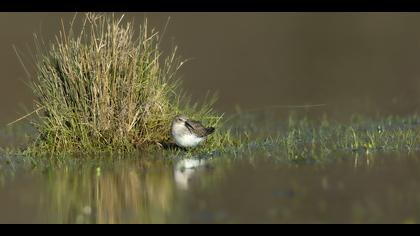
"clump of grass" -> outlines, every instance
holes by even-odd
[[[117,18],[113,15],[87,13],[81,19],[82,27],[77,31],[73,19],[68,30],[64,27],[56,37],[54,42],[48,45],[39,40],[35,39],[37,47],[36,66],[37,76],[31,85],[37,98],[35,110],[37,118],[33,122],[40,136],[27,151],[32,154],[39,152],[55,153],[59,152],[72,153],[77,152],[130,151],[158,146],[170,139],[170,123],[175,114],[186,114],[203,121],[206,125],[220,127],[222,116],[211,109],[214,99],[206,99],[202,105],[194,104],[185,99],[185,94],[180,88],[177,73],[185,61],[181,60],[175,46],[165,58],[161,48],[161,39],[158,31],[149,28],[146,20],[136,31],[133,22],[123,23],[123,18]],[[216,148],[229,138],[229,133],[220,133],[208,140],[206,148]]]

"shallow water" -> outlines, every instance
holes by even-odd
[[[50,164],[34,166],[25,162],[21,163],[0,161],[0,223],[7,223],[414,223],[420,221],[420,155],[400,156],[390,155],[346,156],[341,154],[327,162],[308,164],[296,164],[280,161],[255,153],[254,157],[242,157],[232,158],[220,156],[207,159],[181,159],[173,161],[157,157],[151,158],[132,158],[128,160],[113,160],[74,161],[58,167]]]
[[[0,157],[0,223],[420,223],[420,154],[381,154],[383,149],[373,150],[371,155],[364,155],[365,150],[355,153],[348,149],[339,154],[313,156],[312,150],[300,152],[300,146],[292,150],[309,158],[296,160],[283,156],[285,152],[276,142],[254,142],[253,138],[263,140],[269,136],[288,135],[287,117],[295,110],[313,121],[320,121],[324,115],[347,123],[351,116],[358,113],[381,117],[414,114],[420,105],[419,94],[420,29],[418,25],[420,14],[416,13],[167,13],[128,13],[127,20],[133,18],[139,24],[147,15],[153,28],[162,29],[170,16],[171,21],[165,34],[164,50],[174,43],[179,46],[182,57],[194,60],[185,65],[180,75],[186,90],[194,99],[200,99],[208,90],[219,91],[220,98],[215,107],[218,111],[235,114],[235,110],[258,112],[258,116],[245,116],[241,113],[241,122],[232,125],[234,132],[251,134],[251,142],[246,151],[234,150],[235,155],[217,154],[210,159],[154,156],[133,156],[125,160],[101,157],[93,160],[35,161]],[[0,13],[0,26],[4,36],[0,40],[2,77],[0,81],[0,148],[25,148],[32,138],[34,131],[24,127],[18,131],[5,129],[6,124],[33,110],[33,95],[26,83],[30,81],[13,49],[12,44],[21,52],[26,65],[31,65],[33,33],[37,33],[47,41],[52,40],[61,26],[61,17],[65,21],[73,19],[73,13]],[[375,123],[374,118],[359,129],[376,129],[385,125],[386,130],[391,131],[396,128],[419,133],[419,122]],[[309,104],[324,104],[324,106],[301,109],[292,107]],[[271,111],[280,113],[272,116]]]

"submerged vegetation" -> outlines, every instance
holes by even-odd
[[[317,118],[292,113],[288,116],[276,114],[247,113],[241,112],[231,119],[227,121],[225,125],[230,127],[228,133],[217,133],[202,147],[185,152],[181,150],[173,149],[160,152],[148,152],[147,156],[171,157],[168,160],[176,160],[180,158],[208,158],[222,156],[229,156],[233,158],[251,157],[260,158],[266,157],[273,160],[300,163],[334,160],[340,157],[365,156],[389,153],[412,154],[420,152],[420,116],[416,115],[406,116],[371,117],[359,115],[355,115],[346,121],[329,118],[325,116]],[[26,135],[23,131],[28,129],[16,127],[15,132],[11,129],[1,131],[0,142],[2,147],[0,150],[4,153],[13,153],[13,147],[22,147],[31,142],[31,135]],[[130,158],[131,154],[126,155],[118,155],[119,158]],[[110,153],[104,156],[114,156]],[[57,156],[55,160],[62,161]]]
[[[117,18],[113,15],[87,13],[81,20],[81,27],[78,31],[75,24],[76,18],[71,22],[68,31],[63,27],[53,43],[47,45],[36,37],[37,48],[36,65],[37,76],[32,85],[37,100],[35,109],[36,117],[33,123],[39,134],[37,140],[27,149],[27,153],[61,153],[117,151],[129,152],[134,150],[160,146],[169,141],[170,122],[175,115],[182,114],[201,120],[208,126],[222,127],[222,116],[211,109],[215,99],[206,98],[201,105],[190,102],[180,87],[180,82],[177,78],[177,73],[185,61],[179,58],[176,47],[168,54],[161,50],[161,38],[159,32],[148,27],[147,20],[137,30],[132,22],[124,23],[123,18]],[[215,148],[229,139],[229,132],[220,132],[209,139],[206,148]]]
[[[292,113],[287,117],[282,117],[273,113],[260,118],[260,114],[247,114],[242,115],[242,126],[234,127],[233,132],[243,132],[243,141],[239,146],[231,150],[237,157],[247,153],[258,153],[264,156],[291,161],[315,161],[330,157],[356,155],[366,155],[382,153],[415,153],[420,151],[420,117],[416,114],[409,116],[370,117],[359,115],[354,115],[346,121],[339,121],[323,116],[317,119]],[[266,120],[260,123],[256,120]]]

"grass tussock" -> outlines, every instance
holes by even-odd
[[[202,148],[206,149],[215,148],[230,140],[229,133],[220,131],[222,116],[211,109],[215,99],[206,98],[201,105],[188,101],[177,78],[177,73],[185,61],[181,60],[175,46],[170,53],[165,54],[161,49],[161,39],[158,31],[149,28],[146,20],[138,29],[132,22],[123,23],[123,18],[118,18],[113,15],[87,13],[80,19],[75,17],[67,31],[64,26],[52,43],[46,45],[40,39],[35,39],[37,47],[36,64],[37,77],[32,84],[33,90],[37,98],[35,108],[37,117],[33,123],[39,133],[39,137],[32,146],[28,148],[28,152],[64,152],[129,151],[154,147],[170,140],[170,123],[175,114],[184,114],[196,119],[202,120],[205,125],[218,127],[219,131]],[[77,30],[75,24],[75,20],[81,20],[81,27]]]

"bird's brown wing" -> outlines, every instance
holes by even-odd
[[[209,134],[209,130],[201,124],[201,122],[193,120],[187,120],[186,122],[186,126],[189,130],[190,132],[195,134],[200,137],[204,137],[208,135]]]

